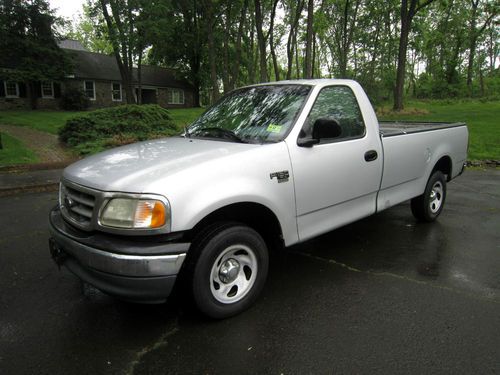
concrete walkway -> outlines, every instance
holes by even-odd
[[[32,150],[37,156],[42,163],[62,162],[74,159],[74,156],[60,144],[57,136],[49,133],[43,132],[24,126],[7,125],[1,124],[0,127],[0,132],[5,133],[21,141],[24,145],[26,147]]]

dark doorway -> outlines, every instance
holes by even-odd
[[[157,94],[156,89],[142,89],[142,104],[156,104],[157,102]],[[138,89],[136,89],[136,93],[138,96]]]

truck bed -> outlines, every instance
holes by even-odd
[[[379,126],[380,132],[383,137],[389,137],[393,136],[437,130],[455,127],[466,126],[466,124],[462,122],[450,123],[452,122],[418,122],[396,121],[392,122],[388,121],[380,121]]]

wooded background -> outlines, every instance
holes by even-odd
[[[295,0],[89,0],[83,7],[81,17],[61,23],[43,0],[22,1],[0,0],[1,33],[5,32],[12,16],[12,8],[24,6],[51,16],[51,28],[56,37],[77,39],[90,51],[114,54],[120,68],[125,90],[131,91],[132,67],[150,64],[175,68],[199,90],[198,103],[211,104],[223,94],[237,87],[252,83],[301,78],[353,78],[361,83],[374,103],[393,101],[395,110],[402,110],[405,97],[422,98],[446,98],[479,97],[500,100],[500,30],[500,2],[493,0]]]

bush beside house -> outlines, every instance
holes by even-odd
[[[115,107],[97,110],[69,119],[59,133],[60,140],[72,147],[79,153],[83,155],[98,152],[109,148],[144,140],[174,135],[179,133],[177,128],[168,111],[157,105],[123,105]]]

